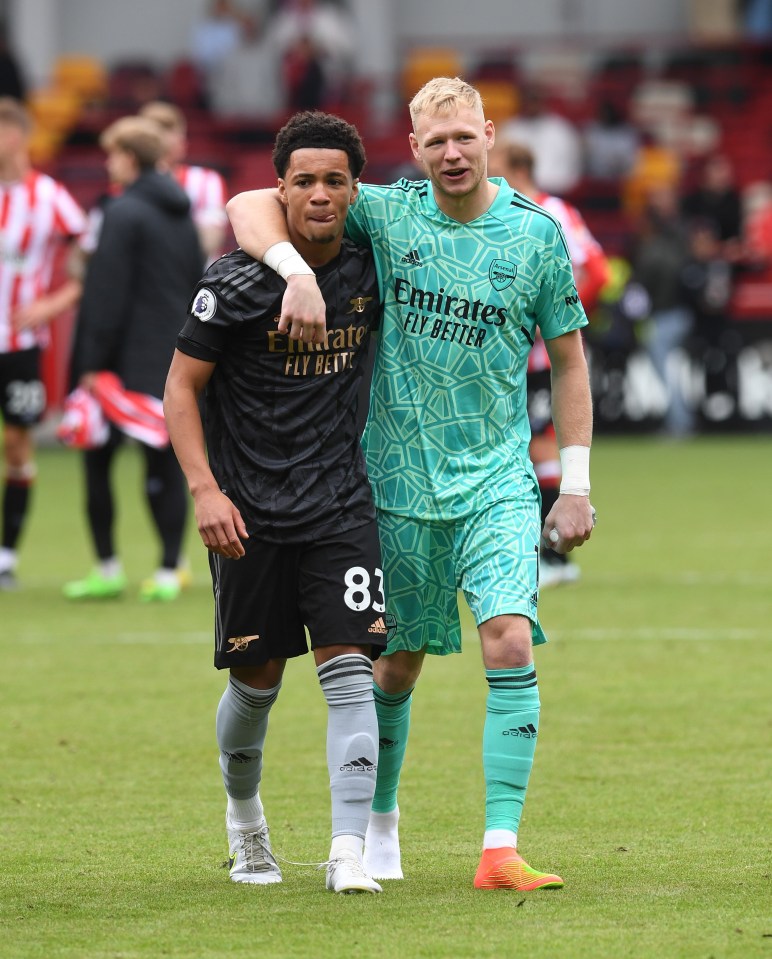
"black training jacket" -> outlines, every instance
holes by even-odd
[[[187,195],[170,175],[152,171],[146,172],[107,205],[97,248],[89,261],[77,323],[71,370],[73,384],[86,372],[113,371],[121,378],[126,388],[161,398],[178,333],[185,322],[188,302],[205,266]]]

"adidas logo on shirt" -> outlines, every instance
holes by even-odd
[[[368,632],[375,633],[383,635],[387,634],[388,630],[383,617],[379,617],[368,629]]]
[[[401,258],[401,262],[411,265],[418,266],[422,266],[422,262],[418,253],[417,248],[416,250],[412,250]]]

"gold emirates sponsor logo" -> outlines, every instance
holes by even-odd
[[[293,340],[286,334],[275,331],[268,331],[268,352],[285,354],[284,375],[291,376],[324,375],[338,373],[352,366],[356,351],[369,331],[366,326],[352,326],[328,330],[322,343],[305,343],[301,340]]]
[[[225,653],[232,653],[237,651],[241,652],[246,650],[251,642],[256,641],[260,638],[258,634],[247,636],[239,636],[228,638],[227,642],[231,644],[231,647]]]

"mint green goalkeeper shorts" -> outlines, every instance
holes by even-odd
[[[477,625],[499,615],[521,615],[531,620],[533,644],[545,643],[546,638],[538,622],[538,552],[541,522],[539,500],[535,496],[532,502],[504,501],[493,504],[481,512],[458,520],[425,521],[378,510],[378,522],[385,580],[386,608],[396,629],[389,641],[385,655],[401,650],[418,651],[439,655],[461,652],[461,632],[458,603],[458,590],[462,590]]]

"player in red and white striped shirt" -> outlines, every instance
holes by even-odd
[[[489,161],[489,175],[501,175],[516,190],[543,207],[560,223],[571,259],[578,296],[588,316],[596,305],[600,292],[610,278],[610,265],[600,245],[591,233],[577,208],[563,200],[539,190],[533,179],[534,157],[529,147],[513,142],[498,144]],[[542,496],[542,519],[546,518],[558,497],[562,474],[557,440],[552,422],[550,365],[544,341],[538,336],[529,357],[527,373],[528,409],[532,435],[530,452]],[[575,581],[580,569],[565,556],[543,546],[541,553],[540,576],[540,587]]]
[[[31,121],[24,107],[15,99],[4,97],[0,99],[0,411],[3,421],[4,476],[2,506],[2,541],[0,545],[0,589],[14,588],[18,543],[28,511],[30,492],[35,474],[32,427],[40,421],[46,407],[45,389],[41,377],[41,349],[48,344],[48,323],[77,302],[81,291],[81,281],[72,275],[53,291],[50,287],[59,245],[78,236],[86,227],[85,215],[67,190],[54,179],[31,168],[27,147]]]
[[[203,251],[208,263],[222,253],[228,220],[225,210],[226,190],[223,178],[219,172],[210,168],[183,163],[187,150],[187,125],[183,112],[171,103],[153,100],[142,107],[138,113],[156,122],[161,129],[165,140],[165,162],[187,194],[191,202],[191,212],[197,227]]]

